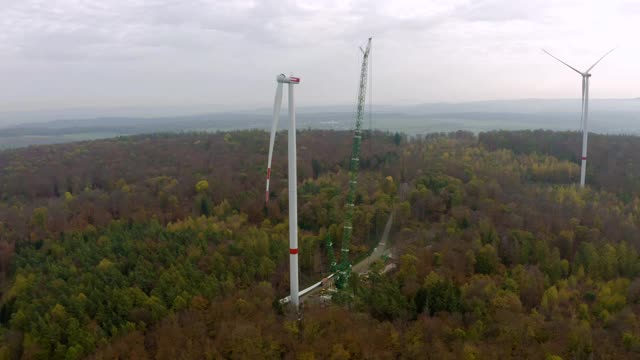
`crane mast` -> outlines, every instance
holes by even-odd
[[[346,287],[351,270],[351,264],[349,256],[349,250],[353,232],[353,216],[357,185],[358,175],[360,164],[360,154],[362,138],[362,125],[364,117],[365,103],[368,74],[368,67],[369,55],[371,47],[371,38],[369,38],[365,49],[360,48],[363,54],[363,59],[361,67],[360,80],[357,103],[356,121],[352,147],[352,152],[350,162],[348,193],[346,200],[345,216],[343,228],[343,234],[339,264],[334,260],[331,239],[328,239],[328,248],[329,248],[332,271],[336,272],[335,286],[340,289]]]

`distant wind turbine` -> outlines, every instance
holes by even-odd
[[[265,201],[268,205],[269,197],[269,188],[272,158],[282,101],[283,84],[288,84],[288,102],[290,123],[288,131],[288,181],[289,203],[289,231],[290,275],[290,300],[297,307],[299,303],[298,259],[298,233],[297,210],[297,182],[296,149],[296,127],[294,93],[294,85],[300,83],[300,78],[281,74],[277,76],[277,88],[274,102],[273,119],[270,136],[266,183]]]
[[[547,54],[576,72],[582,76],[582,104],[581,123],[583,135],[581,165],[581,172],[580,185],[583,189],[585,185],[587,154],[588,130],[587,124],[588,122],[588,113],[589,91],[589,80],[591,76],[590,71],[605,57],[615,49],[610,50],[599,59],[590,67],[586,71],[582,72],[571,66],[550,53],[544,49],[541,49]]]

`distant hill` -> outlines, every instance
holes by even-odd
[[[430,103],[406,106],[376,105],[371,117],[367,116],[365,127],[411,134],[420,134],[461,130],[476,132],[494,130],[546,129],[551,130],[578,130],[580,121],[580,99],[545,100],[541,99],[485,101],[458,103]],[[193,115],[171,115],[187,109],[168,109],[166,115],[140,116],[78,116],[88,114],[87,109],[80,112],[76,109],[68,113],[56,111],[50,116],[70,116],[65,119],[48,122],[28,121],[23,118],[21,124],[0,128],[0,148],[20,147],[38,144],[49,144],[145,133],[197,131],[224,131],[242,129],[269,129],[271,121],[271,109],[263,108],[249,111],[221,112],[204,112]],[[589,131],[606,134],[640,134],[640,98],[630,99],[597,99],[590,102]],[[353,128],[354,110],[352,104],[351,105],[298,107],[298,128],[347,130]],[[280,123],[280,129],[286,129],[286,110]],[[7,113],[0,113],[0,124],[7,119]],[[139,108],[132,112],[144,114],[145,110]],[[114,111],[110,113],[121,113],[125,110]],[[153,113],[162,113],[160,108]],[[41,113],[35,119],[41,119]]]

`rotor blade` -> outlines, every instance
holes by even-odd
[[[566,63],[553,55],[544,49],[541,50],[553,58],[570,68],[578,73],[582,75],[583,73]]]
[[[587,73],[591,70],[603,59],[609,54],[615,50],[615,47],[605,54],[590,67],[586,72]]]
[[[268,203],[269,199],[269,188],[271,171],[271,167],[273,152],[275,141],[275,136],[277,131],[280,112],[282,103],[283,87],[283,83],[278,83],[274,102],[273,117],[272,125],[270,135],[270,140],[268,157],[267,172],[266,183],[265,202]]]

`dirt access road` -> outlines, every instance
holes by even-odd
[[[352,266],[352,271],[360,274],[367,273],[371,264],[385,255],[390,253],[392,250],[387,248],[388,238],[393,221],[393,211],[392,211],[387,221],[384,229],[383,234],[379,242],[370,255],[361,261],[356,264]]]
[[[371,264],[385,255],[391,253],[391,249],[387,248],[388,238],[393,221],[393,216],[394,212],[392,211],[388,219],[384,229],[383,234],[379,242],[371,254],[356,264],[352,266],[352,272],[356,272],[359,274],[367,273]],[[301,302],[308,298],[313,298],[317,296],[323,288],[322,285],[322,281],[320,281],[307,288],[300,291],[300,300]],[[290,297],[288,296],[280,300],[280,303],[288,303]]]

